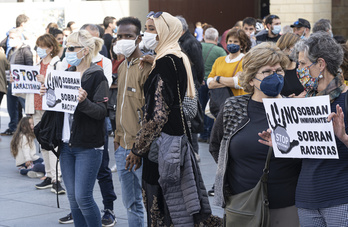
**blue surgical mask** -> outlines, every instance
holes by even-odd
[[[260,88],[260,89],[255,86],[257,89],[261,91],[266,95],[270,97],[275,97],[280,94],[284,84],[284,78],[283,76],[276,73],[274,73],[266,77],[262,80],[255,78],[257,80],[261,81]]]
[[[83,49],[77,52],[68,52],[65,53],[65,57],[69,65],[73,66],[77,66],[81,63],[82,59],[86,56],[83,56],[80,60],[77,56],[77,53],[78,53],[83,50]]]
[[[333,38],[334,36],[332,30],[329,31],[331,37]]]
[[[300,39],[305,39],[306,38],[305,35],[306,35],[305,32],[305,30],[302,35],[301,34]]]
[[[114,30],[113,28],[113,33],[117,33],[117,25]]]
[[[46,49],[44,49],[39,47],[38,46],[36,51],[38,56],[42,59],[43,59],[47,56]]]
[[[227,49],[230,53],[234,54],[232,53],[237,53],[240,49],[240,45],[234,44],[227,44]]]
[[[272,31],[273,34],[278,35],[280,33],[281,29],[281,25],[274,25]]]

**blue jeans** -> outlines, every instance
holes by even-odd
[[[19,101],[24,109],[25,105],[25,99],[15,96],[12,95],[12,87],[9,83],[7,90],[7,107],[8,113],[10,117],[10,121],[8,125],[9,129],[13,132],[15,132],[17,127],[18,121],[18,114],[19,116],[18,107],[18,103]]]
[[[201,134],[200,132],[200,138],[205,140],[209,138],[210,138],[211,131],[215,120],[209,117],[204,114],[204,130]],[[205,85],[202,85],[198,91],[199,93],[199,100],[201,104],[204,113],[206,106],[206,105],[209,99],[209,89],[206,84]],[[206,83],[206,81],[204,82]]]
[[[41,172],[45,174],[45,168],[43,163],[42,165],[43,159],[41,158],[36,159],[38,160],[33,161],[34,166],[32,167],[34,168],[28,169],[21,169],[20,172],[21,175],[28,175],[26,174],[30,171]],[[21,165],[19,165],[25,167],[25,163]]]
[[[96,180],[99,168],[101,164],[103,150],[91,148],[83,148],[69,147],[67,143],[62,143],[60,158],[61,164],[61,170],[63,175],[72,214],[74,220],[75,226],[101,227],[101,217],[99,209],[93,198],[93,190]]]
[[[108,135],[106,131],[105,134],[105,138],[104,136],[105,141],[101,164],[98,173],[97,177],[101,192],[103,200],[104,208],[105,209],[113,210],[113,204],[117,197],[115,193],[113,184],[112,175],[111,171],[109,167],[109,163],[108,142]],[[105,127],[107,123],[106,124],[107,119],[105,119]]]
[[[122,191],[122,197],[123,203],[127,211],[128,223],[130,227],[137,227],[144,226],[144,210],[142,200],[142,183],[141,185],[142,177],[142,166],[135,171],[129,171],[125,169],[126,159],[127,155],[130,153],[130,149],[127,150],[120,146],[115,152],[115,156],[118,174],[121,185]]]

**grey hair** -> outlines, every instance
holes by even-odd
[[[330,74],[336,76],[337,72],[338,72],[339,68],[343,61],[343,57],[344,53],[342,47],[338,44],[336,42],[327,32],[321,31],[314,33],[306,40],[302,40],[296,43],[295,48],[296,53],[298,58],[298,52],[304,52],[305,56],[313,63],[317,62],[318,58],[324,59],[327,65],[326,67]]]
[[[79,29],[82,30],[86,30],[87,27],[92,31],[98,34],[98,38],[99,36],[99,29],[97,25],[93,24],[85,24]]]
[[[209,40],[214,41],[218,38],[219,34],[217,30],[214,28],[209,28],[205,31],[204,36],[205,34],[204,40]]]
[[[183,31],[187,31],[188,29],[188,25],[185,18],[181,16],[176,16],[176,18],[178,18],[182,24],[183,28]]]
[[[314,25],[313,29],[313,33],[320,31],[324,31],[327,32],[331,29],[331,25],[330,20],[326,19],[321,19],[317,21]]]

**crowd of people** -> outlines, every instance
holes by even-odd
[[[113,205],[117,198],[114,189],[111,169],[116,170],[121,184],[122,200],[126,209],[129,226],[145,226],[145,217],[149,226],[223,226],[223,219],[212,214],[208,196],[214,196],[215,204],[227,209],[230,204],[230,197],[254,188],[260,178],[268,152],[268,148],[272,143],[263,101],[268,98],[305,98],[329,94],[332,113],[327,120],[333,121],[339,159],[281,159],[271,156],[268,189],[270,217],[270,226],[348,226],[348,182],[345,175],[348,171],[348,141],[345,103],[348,77],[348,43],[343,36],[334,36],[329,19],[320,19],[312,27],[308,20],[299,17],[292,25],[282,27],[281,18],[276,15],[269,15],[263,20],[248,17],[228,29],[221,36],[212,24],[197,22],[193,35],[184,17],[162,12],[150,12],[144,22],[134,17],[117,18],[108,15],[101,24],[85,24],[79,29],[75,22],[69,22],[66,28],[61,29],[53,22],[47,25],[45,33],[36,38],[35,47],[30,47],[23,28],[30,18],[23,14],[17,16],[15,28],[10,29],[0,46],[0,103],[5,93],[10,121],[7,129],[0,135],[12,136],[11,151],[20,174],[42,179],[42,183],[34,185],[38,189],[48,189],[57,194],[67,194],[72,212],[58,220],[62,224],[73,223],[77,226],[114,226],[117,221]],[[78,72],[81,77],[81,87],[78,92],[78,104],[73,114],[68,113],[50,114],[42,108],[42,96],[46,95],[45,78],[51,70],[62,70]],[[12,94],[12,76],[6,77],[12,64],[33,66],[34,62],[39,68],[37,79],[42,85],[39,94]],[[55,122],[61,133],[56,135],[60,142],[53,152],[40,147],[41,157],[36,152],[34,128],[44,118]],[[199,167],[199,142],[209,143],[209,151],[217,164],[215,184],[209,191],[205,187]],[[97,179],[100,186],[104,208],[102,216],[93,197],[93,189]],[[114,137],[114,155],[116,166],[109,168],[108,137]],[[217,105],[217,112],[213,112],[213,104]],[[146,26],[142,32],[142,22]],[[58,163],[56,154],[60,154]]]

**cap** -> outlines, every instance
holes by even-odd
[[[305,27],[310,29],[311,27],[309,21],[305,19],[301,18],[300,18],[292,25],[290,25],[291,28],[295,27],[299,28],[301,27]]]

